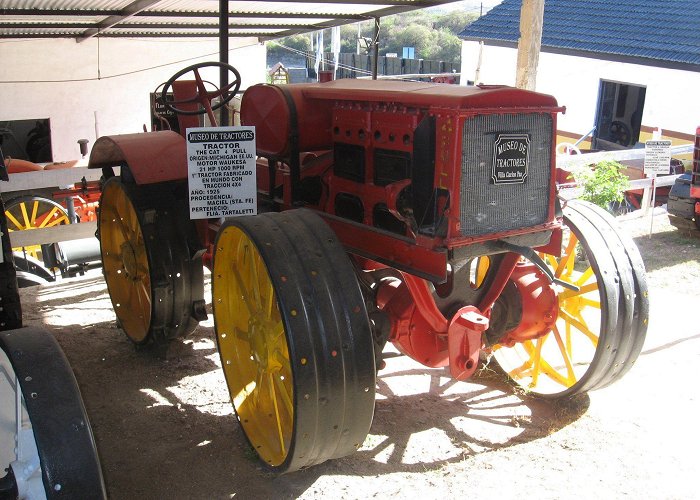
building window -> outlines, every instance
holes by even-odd
[[[639,139],[646,90],[644,86],[601,80],[598,97],[593,148],[607,150],[614,149],[621,149],[635,146]]]

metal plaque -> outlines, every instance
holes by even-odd
[[[528,173],[530,142],[529,134],[499,134],[494,145],[494,150],[492,170],[492,180],[493,184],[504,184],[525,183]]]

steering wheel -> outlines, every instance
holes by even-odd
[[[230,101],[240,89],[241,81],[239,72],[232,66],[226,63],[218,62],[202,62],[187,67],[176,73],[164,84],[159,97],[160,97],[164,106],[173,112],[185,115],[197,115],[207,113],[208,108],[212,110],[218,109]],[[217,67],[226,69],[236,77],[226,87],[210,91],[206,89],[204,80],[201,78],[199,70],[206,67]],[[192,96],[184,99],[168,101],[165,97],[175,81],[189,72],[193,72],[196,85],[196,93]],[[195,110],[188,110],[182,109],[176,106],[192,103],[198,103],[201,107]],[[215,106],[211,106],[212,100],[218,97],[222,98]]]

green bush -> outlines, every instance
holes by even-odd
[[[582,191],[580,198],[595,204],[611,212],[623,202],[626,189],[629,187],[629,179],[620,171],[625,167],[618,162],[613,160],[604,160],[592,166],[583,166],[579,168],[574,172],[574,176]]]

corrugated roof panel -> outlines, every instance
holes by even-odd
[[[80,29],[84,24],[83,36],[120,36],[126,32],[120,26],[127,25],[132,30],[137,30],[139,36],[157,36],[165,30],[179,30],[182,34],[214,31],[213,24],[218,24],[219,0],[155,0],[136,3],[143,9],[134,11],[135,0],[0,0],[0,38],[18,37],[18,28],[28,39],[34,34],[47,37],[46,23],[50,22],[63,26],[51,28],[60,30],[59,36],[78,31],[76,37],[81,37]],[[340,3],[336,0],[305,2],[300,0],[260,1],[232,0],[228,2],[230,21],[229,36],[237,36],[236,25],[249,25],[264,37],[269,33],[277,37],[299,32],[310,31],[364,19],[450,3],[457,0],[352,0],[348,3]],[[172,26],[162,26],[165,21]]]
[[[552,48],[657,60],[685,64],[700,65],[700,8],[697,0],[659,0],[653,1],[631,0],[546,0],[545,5],[542,45],[543,49]],[[517,42],[519,35],[519,21],[521,0],[505,0],[484,16],[465,28],[459,35],[464,39],[507,42]]]

